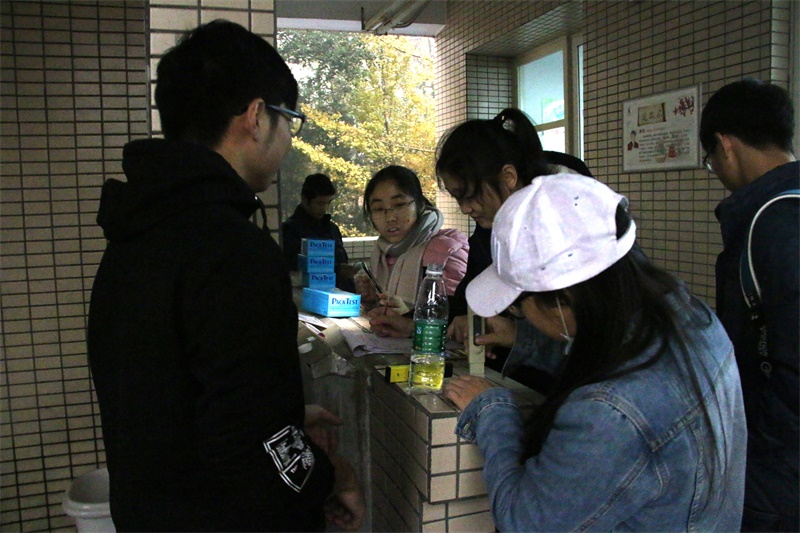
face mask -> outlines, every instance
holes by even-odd
[[[556,297],[556,300],[563,328],[564,328],[564,333],[561,334],[561,336],[566,342],[563,353],[566,355],[569,354],[574,341],[574,337],[570,336],[568,331],[562,309],[560,303],[560,299]]]

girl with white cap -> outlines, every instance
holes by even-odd
[[[675,278],[652,264],[635,244],[635,225],[627,211],[627,200],[596,180],[574,175],[542,176],[508,198],[495,217],[491,244],[494,263],[467,287],[468,304],[480,315],[493,316],[507,309],[519,317],[514,350],[527,350],[536,359],[541,336],[567,343],[558,360],[549,364],[557,379],[555,389],[526,426],[510,392],[482,378],[463,376],[446,382],[444,394],[462,410],[456,432],[477,443],[485,457],[484,475],[496,526],[500,531],[625,530],[738,530],[742,513],[746,431],[739,378],[730,342],[716,316]]]

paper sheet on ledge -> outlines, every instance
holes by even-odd
[[[369,321],[364,317],[354,317],[346,319],[338,319],[341,334],[355,357],[360,357],[366,354],[410,354],[412,350],[412,338],[404,338],[380,337],[369,331]],[[448,357],[464,357],[463,346],[452,341],[447,341]]]
[[[323,329],[328,327],[328,325],[320,319],[313,315],[299,311],[298,316],[299,320]]]
[[[411,353],[412,338],[401,338],[379,337],[370,331],[368,318],[362,317],[352,317],[344,319],[336,319],[341,334],[354,356],[360,357],[366,354],[394,354]]]

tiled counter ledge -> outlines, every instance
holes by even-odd
[[[482,475],[483,459],[478,447],[456,436],[454,432],[459,411],[437,394],[409,394],[402,384],[389,384],[383,380],[384,367],[375,367],[370,390],[370,460],[372,487],[372,526],[374,531],[451,532],[461,531],[494,532],[495,528],[489,510],[489,503]],[[527,417],[543,399],[540,394],[487,368],[486,377],[500,386],[511,389]],[[454,371],[456,375],[466,372],[466,362],[456,361]]]

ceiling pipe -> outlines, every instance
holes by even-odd
[[[409,27],[426,7],[430,0],[396,0],[389,6],[383,9],[366,21],[364,19],[364,8],[361,7],[362,30],[365,31],[373,32],[377,35],[385,35],[392,29]]]

